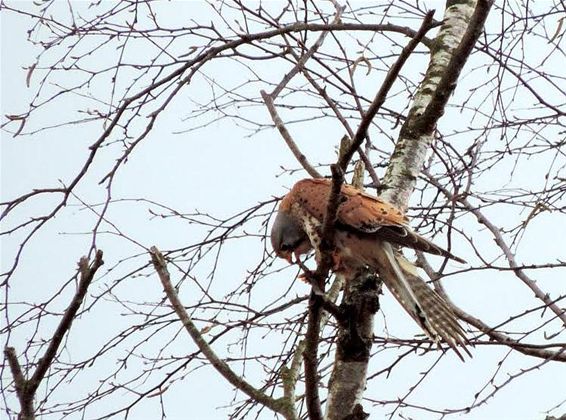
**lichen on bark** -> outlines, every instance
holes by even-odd
[[[422,82],[414,98],[412,106],[402,127],[381,186],[381,197],[401,208],[406,209],[434,137],[434,130],[437,120],[441,117],[448,98],[456,86],[457,78],[482,28],[491,4],[489,0],[467,0],[465,1],[448,1],[442,25],[431,49],[430,62]],[[328,400],[326,410],[326,418],[332,420],[350,418],[353,414],[356,407],[360,407],[366,384],[367,366],[371,351],[371,339],[361,354],[359,346],[353,346],[348,342],[352,337],[351,326],[341,325],[337,346],[335,363],[329,386]],[[354,319],[350,321],[357,330],[356,337],[362,341],[358,344],[366,343],[367,338],[372,336],[374,311],[363,310],[363,304],[350,314]],[[344,302],[347,306],[352,302],[361,301],[354,295],[362,293],[358,286],[365,282],[365,274],[350,280],[351,293],[346,292]],[[454,56],[463,53],[463,58]]]
[[[448,2],[442,25],[431,49],[430,62],[422,82],[413,100],[413,104],[401,129],[400,135],[383,180],[382,191],[382,197],[400,207],[406,209],[411,195],[433,140],[433,129],[429,132],[417,132],[415,128],[419,119],[437,92],[438,86],[450,63],[453,55],[467,30],[468,25],[475,8],[476,1],[468,0],[457,2]],[[443,112],[439,112],[436,119],[440,118]],[[452,86],[451,91],[443,94],[449,95],[454,87]]]

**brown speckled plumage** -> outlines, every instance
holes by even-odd
[[[341,200],[337,211],[336,232],[336,255],[340,263],[335,270],[344,270],[355,269],[360,266],[370,266],[378,272],[384,283],[403,307],[430,337],[437,342],[443,340],[453,348],[460,357],[456,344],[461,345],[468,354],[466,337],[454,314],[442,297],[433,290],[419,277],[401,268],[390,244],[399,245],[450,258],[460,262],[464,261],[420,236],[409,228],[407,219],[401,211],[392,205],[376,197],[371,196],[345,184],[341,191]],[[318,259],[318,249],[320,242],[320,228],[325,214],[331,187],[331,181],[327,179],[305,179],[296,183],[289,193],[283,198],[271,235],[272,244],[277,255],[291,262],[291,255],[298,256],[314,248]]]

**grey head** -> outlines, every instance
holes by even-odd
[[[277,256],[285,259],[291,263],[291,257],[294,252],[297,255],[308,252],[311,248],[309,239],[306,233],[294,217],[287,213],[279,211],[275,219],[271,232],[271,240],[272,246]]]

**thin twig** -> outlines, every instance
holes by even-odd
[[[434,128],[446,105],[448,99],[454,90],[460,73],[474,46],[482,30],[492,4],[494,0],[478,0],[465,32],[457,47],[451,55],[451,58],[429,102],[421,116],[417,117],[412,128],[416,133],[430,133]]]
[[[298,58],[293,52],[293,54],[297,59],[297,63],[282,79],[269,95],[263,90],[259,91],[266,105],[274,123],[290,150],[309,175],[314,178],[320,178],[321,176],[308,161],[305,155],[302,153],[286,128],[283,122],[279,116],[274,104],[275,99],[294,76],[300,72],[304,67],[306,63],[316,52],[320,47],[324,41],[328,32],[324,30],[315,42],[302,57]],[[338,6],[332,24],[338,24],[342,13],[344,9]]]
[[[236,388],[255,400],[276,412],[286,415],[285,402],[281,399],[275,399],[266,395],[265,393],[254,387],[233,371],[228,364],[219,358],[202,335],[183,306],[171,281],[170,276],[165,259],[160,251],[153,245],[149,251],[155,269],[160,279],[168,299],[180,320],[194,342],[210,363],[222,376]]]
[[[25,378],[13,347],[7,347],[4,352],[9,364],[14,381],[17,395],[20,402],[21,410],[19,418],[28,420],[35,418],[33,403],[36,392],[57,354],[60,345],[65,335],[70,329],[73,321],[79,309],[82,304],[88,288],[92,281],[96,272],[104,263],[102,259],[103,252],[99,249],[96,253],[93,263],[89,265],[89,261],[87,257],[82,257],[78,264],[79,266],[80,278],[76,293],[71,301],[49,343],[44,355],[40,358],[36,368],[29,380]]]
[[[438,282],[439,278],[439,274],[430,265],[423,255],[419,255],[418,260],[419,266],[424,270],[434,283],[435,290],[441,295],[454,313],[461,319],[476,328],[498,344],[504,345],[526,355],[563,362],[566,362],[566,355],[564,352],[565,346],[556,351],[546,349],[544,345],[528,344],[520,342],[503,333],[496,330],[500,326],[491,327],[479,319],[468,313],[455,304],[446,293],[442,284]],[[560,346],[560,343],[553,343],[552,346]]]
[[[434,10],[430,10],[425,16],[420,28],[409,43],[405,46],[394,64],[388,72],[380,88],[370,106],[366,112],[356,132],[349,149],[341,158],[338,163],[341,169],[345,171],[354,153],[361,145],[366,136],[367,131],[373,119],[385,101],[388,93],[394,82],[397,78],[403,66],[415,48],[421,41],[429,30],[440,25],[433,21]]]
[[[500,229],[487,219],[478,207],[469,202],[465,196],[455,195],[438,183],[428,171],[423,171],[423,174],[427,176],[429,182],[445,195],[449,200],[461,203],[469,212],[475,216],[478,222],[486,227],[492,235],[496,243],[503,253],[509,266],[514,272],[517,277],[533,292],[535,296],[547,305],[547,306],[562,322],[566,327],[566,312],[553,302],[549,295],[542,290],[537,284],[517,263],[515,256],[504,239]]]
[[[316,52],[320,47],[324,41],[329,31],[323,31],[318,38],[303,56],[298,59],[296,64],[285,76],[275,88],[271,93],[270,96],[273,100],[277,97],[287,84],[297,73],[303,69],[306,63]],[[339,24],[344,7],[337,7],[333,20],[331,24]]]
[[[350,126],[350,125],[339,109],[336,103],[327,92],[312,76],[309,71],[303,68],[303,75],[316,90],[320,96],[324,99],[335,115],[344,127],[350,138],[353,138],[355,134]],[[376,187],[380,185],[380,180],[367,154],[360,148],[357,149],[358,153],[365,165],[365,167],[369,174],[373,182],[373,186]],[[298,60],[297,54],[291,49],[291,54]]]
[[[322,176],[309,162],[305,155],[300,150],[288,131],[278,114],[270,95],[263,90],[259,91],[263,99],[275,125],[289,148],[298,161],[311,177],[316,178],[321,178]]]

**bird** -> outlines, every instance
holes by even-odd
[[[400,260],[395,256],[394,246],[406,247],[451,259],[461,263],[465,261],[419,235],[410,228],[404,212],[380,198],[370,195],[347,184],[342,184],[334,229],[333,271],[337,273],[368,267],[376,272],[390,291],[405,310],[437,345],[443,340],[464,360],[456,345],[472,356],[466,347],[469,343],[457,317],[442,296],[428,286],[426,282],[408,268],[405,260]],[[270,238],[275,254],[293,264],[293,255],[298,263],[300,256],[314,249],[316,262],[320,262],[321,231],[332,186],[332,180],[323,178],[299,180],[281,201],[272,228]]]

